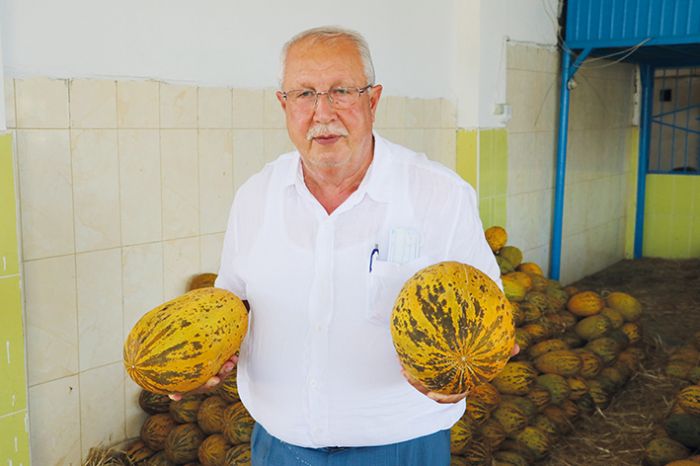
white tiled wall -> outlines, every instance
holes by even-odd
[[[202,272],[216,272],[230,205],[236,188],[268,161],[292,148],[287,136],[284,119],[273,90],[212,88],[176,85],[151,81],[31,78],[5,80],[8,126],[16,132],[28,337],[27,335],[32,451],[35,464],[78,464],[92,446],[117,442],[138,435],[144,416],[137,404],[138,388],[126,377],[121,364],[121,346],[126,334],[145,311],[184,292],[190,276]],[[448,101],[385,96],[379,106],[376,128],[383,135],[429,155],[451,167],[455,166],[455,109]]]
[[[569,283],[608,266],[624,257],[624,247],[626,179],[626,138],[630,130],[635,68],[629,65],[598,61],[585,64],[575,77],[576,87],[571,94],[569,132],[565,181],[565,199],[560,281]],[[508,220],[509,242],[522,247],[526,258],[536,262],[547,270],[549,264],[555,175],[559,85],[558,54],[556,50],[511,42],[508,47],[507,98],[513,109],[513,117],[508,126],[509,139]]]
[[[383,96],[376,114],[375,128],[381,135],[393,141],[411,148],[417,151],[426,153],[429,157],[442,163],[454,170],[456,163],[456,107],[447,99],[433,99],[429,100],[390,96]]]
[[[19,177],[18,181],[22,222],[21,229],[22,237],[23,259],[29,260],[75,253],[73,189],[72,165],[70,147],[70,134],[68,129],[18,129],[16,134],[18,155]]]
[[[32,465],[56,465],[77,466],[81,464],[81,438],[79,434],[81,430],[81,391],[79,375],[75,374],[35,385],[30,384],[29,390],[30,440]],[[111,387],[105,387],[106,392],[111,392]]]
[[[78,321],[75,260],[73,254],[26,261],[24,267],[25,304],[27,325],[28,383],[30,387],[52,380],[76,374],[79,370]]]
[[[508,144],[507,229],[510,243],[522,248],[526,260],[538,263],[546,272],[548,267],[551,232],[556,138],[558,93],[558,53],[554,49],[510,43],[507,49],[507,101],[512,107],[512,118],[507,124]]]

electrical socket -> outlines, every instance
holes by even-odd
[[[493,113],[496,116],[500,116],[503,121],[505,122],[509,121],[512,117],[512,105],[505,103],[495,103]]]

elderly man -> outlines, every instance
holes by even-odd
[[[447,259],[473,264],[500,283],[498,267],[484,237],[472,188],[453,172],[419,154],[385,140],[372,130],[383,86],[376,84],[369,50],[363,38],[354,32],[333,28],[317,28],[294,36],[283,49],[281,90],[276,94],[286,117],[288,133],[297,150],[281,156],[251,178],[237,191],[230,217],[216,286],[231,290],[250,304],[250,325],[238,359],[225,364],[222,375],[237,361],[240,398],[257,423],[252,440],[253,466],[321,465],[422,466],[449,466],[449,429],[464,413],[464,395],[446,396],[430,393],[414,381],[405,379],[391,340],[388,324],[394,301],[403,283],[420,268]]]

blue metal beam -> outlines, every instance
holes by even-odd
[[[694,105],[690,105],[683,107],[678,108],[673,110],[652,115],[653,119],[659,118],[677,113],[683,112],[687,112],[695,108],[700,108],[700,104],[692,104]],[[687,95],[691,95],[692,90],[691,92],[690,90]],[[689,83],[693,80],[692,79],[688,79]]]
[[[569,79],[573,78],[574,75],[585,59],[589,56],[593,49],[590,47],[583,49],[569,69]]]
[[[685,127],[670,123],[665,122],[662,120],[656,119],[652,119],[651,121],[656,124],[658,124],[662,126],[668,127],[685,132],[691,134],[695,134],[700,135],[700,131],[699,130],[695,130]]]
[[[653,101],[653,67],[646,65],[640,65],[641,82],[642,88],[640,118],[639,150],[637,180],[637,190],[634,245],[634,258],[638,259],[642,257],[643,250],[643,235],[646,185],[646,177],[648,170],[648,164],[651,123],[651,116]]]
[[[552,235],[550,250],[550,261],[549,274],[551,279],[558,280],[560,276],[562,234],[564,203],[564,194],[568,132],[568,123],[570,100],[570,82],[577,70],[592,50],[591,48],[584,49],[576,58],[572,65],[571,60],[571,55],[567,46],[562,53],[559,117],[559,125],[557,145],[557,160]]]

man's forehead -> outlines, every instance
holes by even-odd
[[[358,48],[352,41],[344,38],[335,38],[321,41],[306,39],[292,45],[288,51],[284,73],[284,80],[292,79],[296,80],[314,78],[320,73],[341,73],[345,75],[337,79],[354,81],[356,77],[352,75],[361,75],[360,80],[364,75],[364,68]]]
[[[342,37],[324,38],[312,37],[308,37],[297,42],[290,47],[288,53],[288,59],[295,58],[301,58],[305,56],[317,55],[327,53],[331,53],[335,55],[340,54],[360,57],[360,53],[356,44],[348,38]]]

